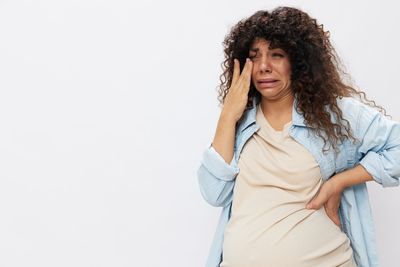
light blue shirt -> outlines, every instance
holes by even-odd
[[[340,144],[340,151],[336,156],[332,148],[324,155],[322,149],[324,144],[323,139],[315,135],[305,123],[304,118],[296,109],[297,99],[295,98],[292,114],[292,125],[289,130],[290,136],[309,150],[319,165],[323,180],[327,180],[335,174],[360,164],[373,176],[373,180],[385,187],[398,186],[400,175],[400,123],[389,119],[373,108],[352,97],[337,98],[338,104],[343,113],[343,118],[349,121],[353,136],[360,141],[354,144],[350,138]],[[242,117],[237,123],[234,146],[234,155],[231,163],[227,164],[211,145],[205,149],[197,175],[201,194],[210,205],[217,207],[223,207],[206,263],[206,267],[218,267],[222,259],[222,253],[224,230],[230,217],[235,179],[239,172],[238,163],[239,156],[245,143],[260,128],[256,121],[256,99],[253,99],[253,106],[245,111]],[[350,239],[354,257],[358,267],[364,267],[379,266],[376,247],[373,221],[366,183],[365,182],[346,188],[342,193],[339,211],[342,230]]]

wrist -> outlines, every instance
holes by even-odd
[[[237,120],[234,116],[232,116],[231,112],[225,111],[223,109],[220,115],[220,120],[227,123],[232,124],[236,124]]]
[[[347,185],[346,180],[346,176],[344,172],[342,172],[337,174],[336,174],[330,179],[334,185],[335,191],[336,193],[340,193],[346,189],[349,185]]]
[[[335,175],[334,179],[337,186],[343,190],[354,185],[367,182],[368,181],[372,181],[373,179],[372,175],[368,173],[364,167],[362,165],[358,164],[358,165],[350,169],[348,169]]]

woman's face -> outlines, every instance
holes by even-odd
[[[264,39],[256,38],[249,50],[249,57],[253,62],[252,77],[252,81],[256,89],[261,93],[262,97],[271,100],[278,99],[286,95],[291,92],[291,65],[287,53],[283,50],[279,48],[269,49],[269,42]]]

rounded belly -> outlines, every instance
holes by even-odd
[[[326,214],[324,207],[318,210],[309,210],[302,208],[280,216],[273,216],[275,220],[268,220],[268,214],[263,214],[252,217],[231,218],[225,230],[223,250],[223,261],[220,266],[222,267],[233,266],[307,266],[356,266],[352,264],[352,251],[348,237],[340,229]]]

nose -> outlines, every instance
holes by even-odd
[[[265,57],[263,57],[260,63],[260,65],[259,69],[261,73],[271,73],[272,71],[272,67],[269,60]]]

